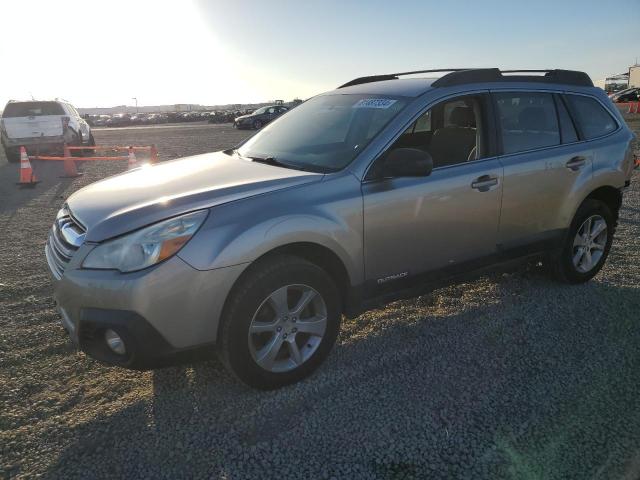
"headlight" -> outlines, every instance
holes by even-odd
[[[202,210],[166,220],[102,244],[91,251],[82,264],[83,268],[100,269],[114,269],[123,272],[130,272],[143,269],[169,258],[180,250],[196,232],[207,216],[207,210]]]

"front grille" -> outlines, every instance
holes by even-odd
[[[74,219],[66,207],[59,211],[55,221],[51,229],[46,247],[45,252],[49,266],[52,272],[57,279],[61,278],[67,265],[75,253],[84,241],[86,231],[82,225]]]

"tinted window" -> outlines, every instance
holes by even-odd
[[[576,95],[566,95],[570,107],[573,115],[582,134],[585,139],[590,139],[605,135],[615,130],[617,125],[613,118],[598,101],[592,98]]]
[[[416,148],[426,151],[431,155],[435,168],[463,163],[481,158],[485,155],[483,128],[482,123],[483,118],[481,97],[467,96],[458,99],[446,101],[431,108],[419,117],[399,138],[391,148]]]
[[[496,94],[497,113],[500,119],[503,150],[505,154],[518,152],[560,144],[560,135],[555,107],[552,95],[545,93],[530,93],[511,92]]]
[[[6,118],[15,117],[43,116],[48,115],[65,115],[64,109],[57,102],[13,102],[7,104],[2,115]]]
[[[578,137],[572,120],[569,114],[562,98],[558,95],[556,95],[556,103],[558,110],[558,115],[560,122],[560,126],[562,141],[562,143],[570,143],[578,141]]]
[[[415,133],[426,132],[431,131],[431,109],[424,114],[415,122],[413,132]]]

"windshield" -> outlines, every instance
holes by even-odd
[[[258,109],[253,112],[255,114],[261,114],[266,112],[268,107],[263,107]]]
[[[321,172],[337,171],[349,164],[356,156],[407,104],[407,98],[357,94],[335,94],[315,97],[291,110],[251,138],[237,150],[241,156],[251,158],[273,159],[292,167]]]

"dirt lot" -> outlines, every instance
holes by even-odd
[[[0,159],[0,478],[43,476],[47,478],[290,478],[513,478],[640,479],[640,175],[636,173],[625,199],[614,245],[606,268],[587,286],[556,285],[538,267],[489,277],[447,288],[345,321],[335,351],[315,376],[300,384],[274,392],[255,392],[236,383],[215,360],[150,372],[132,372],[103,366],[72,349],[54,308],[43,250],[48,229],[64,198],[81,186],[125,169],[124,161],[85,164],[83,177],[71,180],[57,178],[59,165],[36,165],[44,181],[33,190],[16,190],[17,166]],[[251,132],[237,132],[228,126],[194,124],[177,126],[95,130],[97,143],[158,144],[161,160],[230,147]]]

